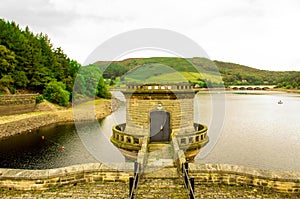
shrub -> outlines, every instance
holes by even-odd
[[[53,81],[49,83],[48,83],[43,93],[45,99],[51,102],[58,104],[62,106],[67,106],[69,101],[70,95],[70,93],[69,92],[64,89],[66,89],[66,85],[64,83],[60,82]]]
[[[94,97],[96,96],[106,98],[110,98],[111,96],[110,92],[107,89],[103,79],[101,71],[98,66],[94,65],[87,65],[89,66],[82,67],[78,73],[74,86],[74,90],[73,94],[78,95],[76,94],[84,95],[87,97]]]
[[[41,103],[44,99],[43,95],[40,94],[36,99],[36,103]]]

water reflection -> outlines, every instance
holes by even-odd
[[[1,141],[0,148],[0,167],[5,168],[19,168],[34,169],[53,168],[78,164],[85,162],[97,162],[85,149],[75,131],[74,124],[65,124],[63,125],[53,125],[39,129],[39,130],[29,133],[21,135],[17,135]],[[61,146],[64,146],[64,151],[62,150]],[[44,136],[44,141],[41,137]]]

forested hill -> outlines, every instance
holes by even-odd
[[[223,80],[226,84],[231,85],[239,85],[248,84],[261,85],[266,84],[277,85],[277,87],[292,87],[293,84],[295,88],[300,88],[300,72],[294,71],[275,71],[261,70],[242,65],[238,64],[219,61],[214,61],[219,70],[222,75]]]
[[[27,26],[23,31],[15,22],[8,22],[0,18],[0,93],[12,93],[25,92],[44,93],[41,97],[62,105],[67,105],[70,99],[72,92],[75,78],[81,66],[78,62],[72,60],[65,54],[61,48],[54,48],[47,35],[41,33],[36,35],[31,32]],[[101,97],[109,97],[103,82],[93,91],[89,91],[84,88],[88,87],[88,81],[85,81],[86,75],[80,73],[81,77],[81,88],[78,89],[82,91],[80,94],[85,95],[91,95],[95,94]],[[93,67],[93,75],[98,74],[102,75],[100,69],[96,67]]]
[[[158,81],[161,79],[168,78],[172,80],[172,76],[169,71],[168,74],[162,74],[162,71],[157,70],[153,64],[161,64],[172,68],[183,76],[192,83],[198,84],[202,87],[207,87],[206,82],[215,81],[220,78],[213,78],[220,72],[225,85],[225,86],[234,85],[245,85],[250,84],[259,85],[268,84],[277,85],[278,87],[293,88],[300,88],[300,72],[290,71],[282,71],[282,72],[262,70],[257,69],[237,64],[219,61],[211,61],[205,58],[198,58],[200,57],[190,58],[160,57],[154,57],[150,58],[134,58],[118,61],[111,62],[104,72],[104,77],[112,79],[114,81],[119,79],[117,77],[127,78],[130,81],[142,81],[146,80],[153,81]],[[145,69],[141,70],[140,74],[135,74],[133,75],[126,73],[132,69],[142,65],[149,65],[148,70]],[[100,61],[95,64],[102,66],[107,65],[107,62]],[[145,73],[152,74],[152,78],[146,79],[149,77]],[[207,74],[203,76],[198,72]],[[210,80],[203,79],[208,76]],[[211,82],[214,84],[219,84],[219,82]],[[173,79],[177,79],[174,75]]]

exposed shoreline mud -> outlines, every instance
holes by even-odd
[[[27,133],[34,129],[53,124],[72,122],[80,120],[81,121],[87,121],[93,119],[102,119],[106,117],[111,114],[118,105],[119,101],[115,99],[108,100],[106,99],[101,99],[93,101],[81,104],[73,108],[64,108],[45,102],[42,104],[37,106],[35,112],[0,117],[0,139],[6,138],[14,135],[23,133]]]

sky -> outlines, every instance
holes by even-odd
[[[106,41],[116,35],[129,31],[142,28],[159,28],[171,30],[187,36],[201,46],[211,59],[236,63],[260,69],[281,71],[290,70],[300,70],[300,0],[191,0],[185,1],[179,0],[86,0],[0,0],[0,18],[14,21],[22,27],[28,26],[35,33],[43,32],[48,35],[55,47],[61,47],[69,57],[83,63],[93,50]],[[151,52],[147,51],[129,55],[135,57],[168,56],[160,52]]]

